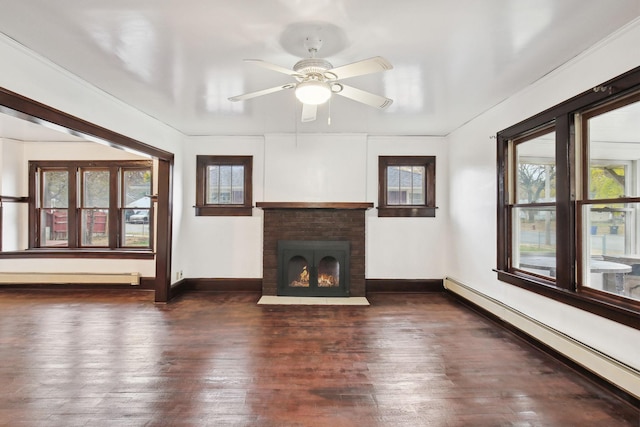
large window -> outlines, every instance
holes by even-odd
[[[148,161],[127,161],[119,162],[99,161],[85,162],[31,161],[30,166],[30,221],[32,225],[29,238],[31,248],[137,248],[150,249],[152,245],[150,229],[152,214],[151,194],[152,186],[152,163]]]
[[[498,133],[498,277],[502,280],[637,328],[640,323],[640,68]]]
[[[232,216],[250,216],[252,212],[252,156],[222,156],[200,155],[197,158],[196,185],[196,215],[205,216],[227,215]]]
[[[435,156],[379,156],[379,197],[378,216],[385,217],[435,217]]]

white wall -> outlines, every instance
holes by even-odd
[[[449,135],[447,140],[450,145],[450,167],[448,177],[450,188],[450,221],[451,255],[446,269],[447,275],[563,333],[636,369],[640,369],[640,331],[630,328],[510,285],[498,281],[492,269],[496,267],[496,140],[491,138],[499,131],[640,65],[640,21],[636,21],[589,51],[532,85],[522,92],[488,111]]]
[[[0,138],[0,195],[18,197],[27,196],[27,186],[24,184],[23,177],[26,173],[22,160],[23,156],[23,145],[18,141]],[[21,239],[27,232],[27,224],[20,221],[20,218],[25,218],[28,213],[28,209],[25,204],[8,202],[3,204],[2,241],[2,247],[4,251],[16,250],[26,245],[26,241]]]
[[[255,208],[252,217],[196,217],[193,208],[195,201],[195,164],[197,155],[253,155],[253,202],[374,202],[377,206],[378,190],[378,155],[436,155],[437,218],[378,218],[376,208],[369,210],[366,215],[367,251],[366,278],[418,279],[437,279],[445,276],[447,195],[446,175],[447,167],[447,151],[444,138],[422,137],[372,137],[362,134],[269,134],[264,137],[192,137],[186,143],[183,168],[191,172],[184,176],[182,233],[180,247],[190,255],[184,262],[184,276],[191,278],[262,278],[262,210]]]
[[[321,134],[302,134],[300,135],[267,135],[265,139],[265,172],[264,189],[265,201],[286,202],[364,202],[366,199],[367,135]]]
[[[262,278],[262,212],[258,209],[253,209],[253,216],[237,217],[195,216],[196,155],[253,155],[253,197],[255,202],[263,199],[264,157],[264,137],[191,137],[185,143],[183,170],[187,172],[182,177],[182,205],[174,204],[174,211],[182,210],[180,225],[183,231],[178,238],[178,251],[183,253],[181,262],[184,277],[191,278]]]
[[[366,215],[367,222],[366,277],[372,279],[440,279],[446,275],[446,262],[448,242],[446,227],[449,211],[447,175],[448,167],[448,147],[444,138],[436,137],[370,137],[367,149],[367,201],[378,203],[378,156],[403,155],[436,156],[436,218],[407,218],[377,217],[377,209],[369,210]]]

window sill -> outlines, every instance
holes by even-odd
[[[435,214],[437,207],[427,207],[405,206],[395,206],[393,207],[386,206],[382,207],[378,207],[378,217],[435,217]]]
[[[498,275],[499,280],[549,298],[562,303],[575,307],[636,329],[640,329],[640,312],[637,308],[626,305],[620,305],[602,298],[596,298],[589,293],[583,292],[572,292],[554,285],[550,282],[540,280],[521,274],[513,273],[501,270],[494,270]]]
[[[194,206],[196,216],[252,216],[253,207],[249,206]]]
[[[91,249],[85,248],[79,249],[40,248],[36,249],[29,249],[22,251],[12,251],[0,252],[0,259],[39,258],[91,258],[114,259],[154,259],[155,255],[153,251],[146,249],[137,250],[135,249],[118,249],[114,250],[101,248],[99,249]]]

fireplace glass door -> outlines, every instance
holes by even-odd
[[[278,295],[315,296],[348,296],[347,278],[349,247],[349,243],[340,241],[280,241],[278,245],[279,265],[279,272]]]

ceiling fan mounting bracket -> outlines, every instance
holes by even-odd
[[[304,45],[305,48],[309,53],[312,58],[316,56],[314,55],[319,51],[322,46],[323,41],[322,40],[319,36],[310,36],[305,38]]]

